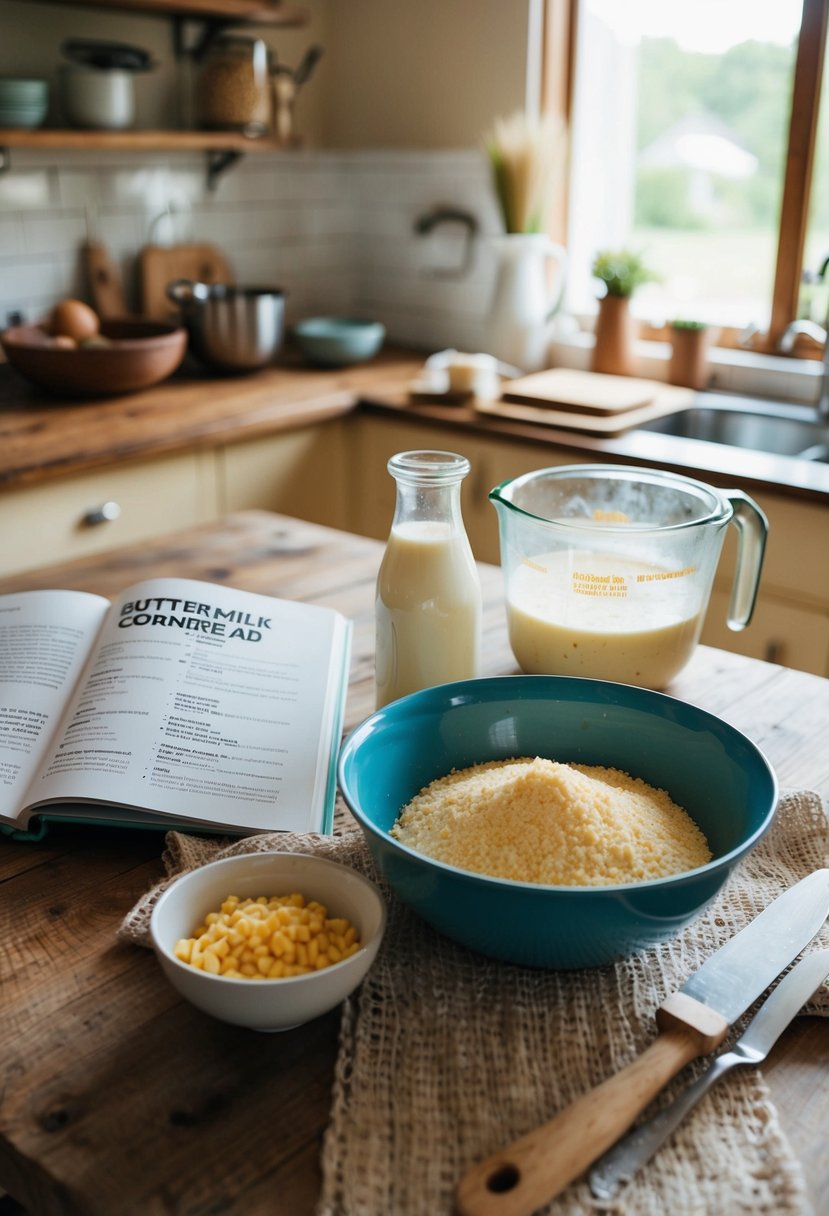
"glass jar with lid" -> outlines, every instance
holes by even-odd
[[[202,59],[196,85],[196,122],[203,129],[238,131],[253,138],[265,135],[272,127],[272,99],[269,52],[265,41],[255,38],[226,35],[215,40],[208,47]]]

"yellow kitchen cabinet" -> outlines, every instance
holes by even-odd
[[[464,455],[470,460],[471,470],[462,487],[462,510],[465,525],[476,559],[496,564],[500,561],[496,511],[488,499],[489,491],[502,481],[536,469],[572,462],[572,458],[543,445],[469,433],[465,428],[362,415],[355,418],[351,441],[355,444],[353,460],[360,468],[360,492],[352,503],[352,514],[348,525],[355,531],[380,539],[387,537],[395,504],[395,483],[387,471],[388,460],[397,452],[419,449],[447,450]]]
[[[754,657],[762,658],[814,674],[829,675],[829,510],[809,501],[756,492],[751,495],[769,518],[769,531],[759,595],[753,619],[747,629],[736,633],[728,629],[725,620],[736,559],[737,536],[734,527],[728,528],[715,581],[715,589],[702,637],[705,643]],[[714,597],[722,606],[715,610]]]
[[[32,569],[50,562],[93,554],[217,518],[219,514],[214,455],[210,452],[192,452],[126,464],[13,489],[0,494],[0,573],[7,574]]]
[[[712,593],[701,639],[707,645],[820,675],[829,675],[829,609],[819,610],[802,608],[787,598],[776,598],[773,594],[765,593],[759,598],[750,626],[737,633],[727,627],[727,614],[730,595],[728,591],[716,586]]]
[[[331,526],[348,527],[345,517],[348,485],[358,486],[356,471],[348,469],[346,421],[339,419],[296,430],[278,433],[227,445],[217,452],[221,502],[225,511],[259,508],[269,510]],[[352,471],[354,475],[350,483],[347,479]]]

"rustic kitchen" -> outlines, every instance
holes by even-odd
[[[346,1213],[761,1212],[799,1216],[825,1211],[829,970],[829,758],[829,233],[818,128],[829,0],[761,6],[709,0],[689,24],[677,4],[563,0],[0,0],[0,773],[0,862],[5,898],[3,1099],[0,1108],[0,1213]],[[418,794],[427,801],[435,842],[417,825]]]

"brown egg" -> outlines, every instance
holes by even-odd
[[[51,315],[50,327],[53,335],[65,335],[79,342],[97,335],[100,328],[99,318],[92,308],[78,300],[65,298],[56,305]]]
[[[55,347],[63,349],[77,349],[78,344],[75,339],[65,334],[56,334],[51,340],[51,344]]]

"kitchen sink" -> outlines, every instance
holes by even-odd
[[[692,407],[645,424],[637,429],[814,461],[829,463],[829,421],[818,419],[814,410],[809,407],[715,394],[700,393]]]

